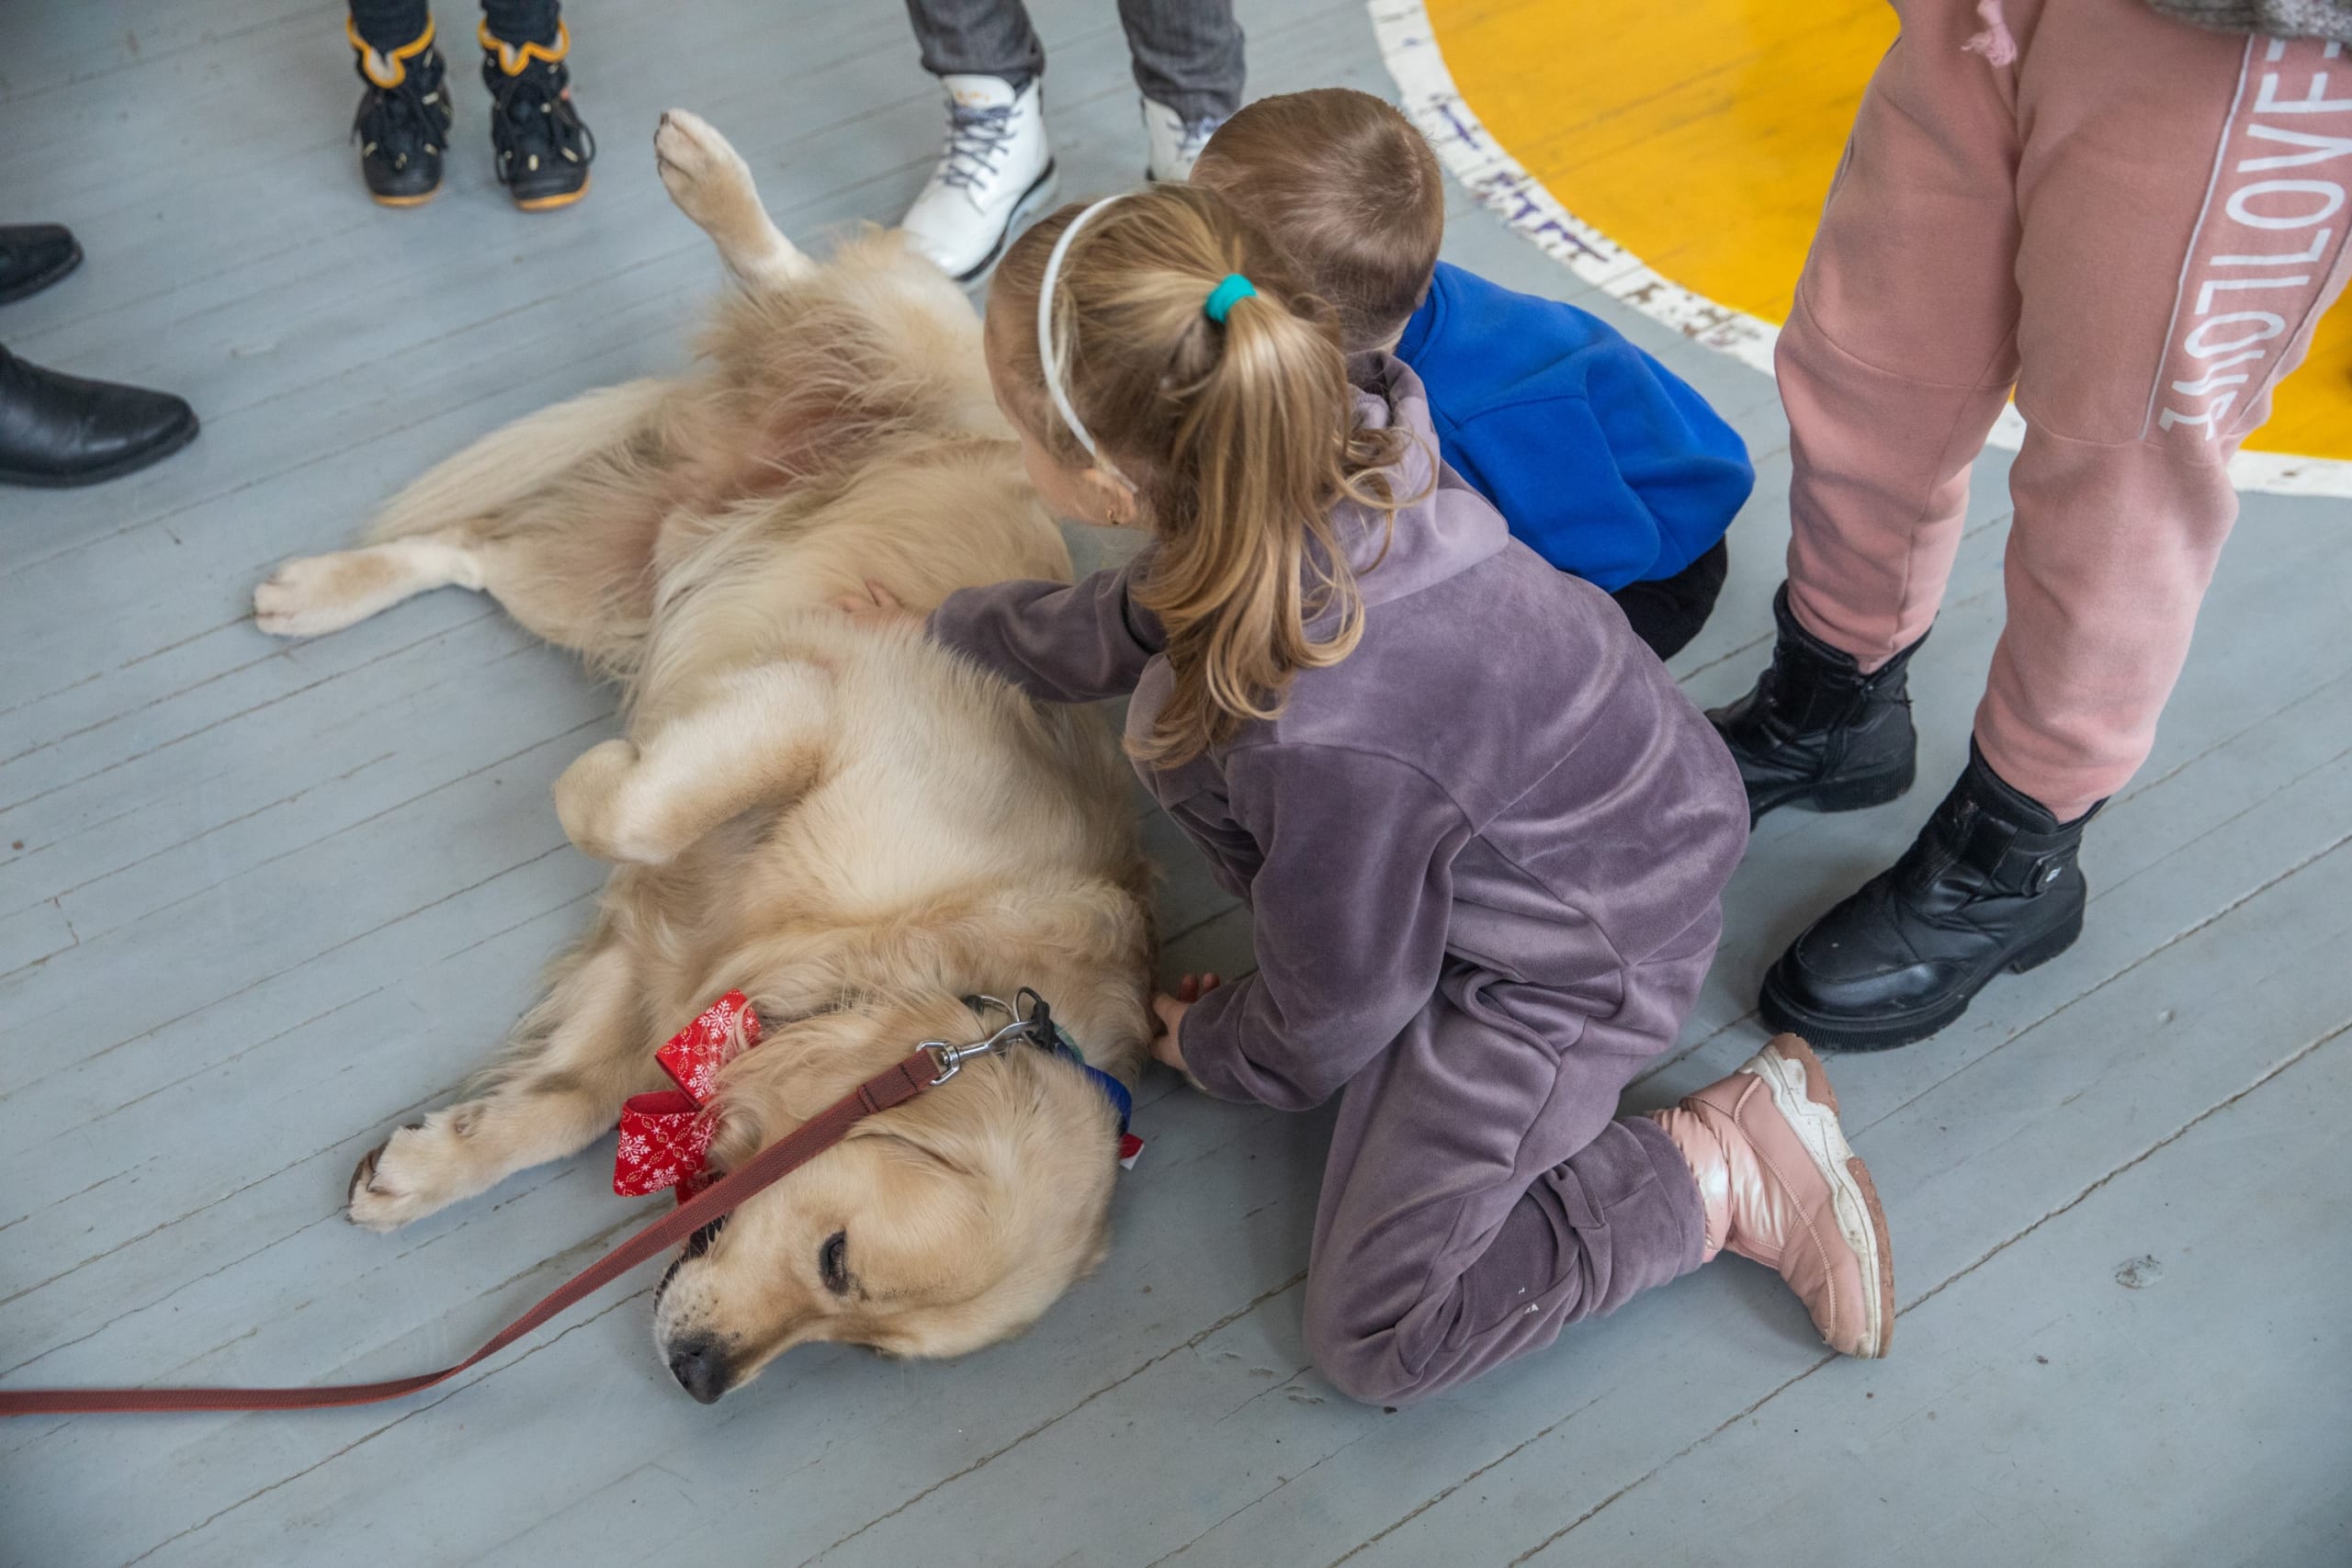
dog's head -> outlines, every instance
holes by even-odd
[[[857,1124],[843,1142],[752,1197],[694,1239],[656,1292],[657,1349],[686,1392],[706,1404],[749,1380],[780,1352],[810,1341],[849,1342],[898,1357],[950,1357],[1022,1331],[1102,1257],[1115,1166],[1116,1116],[1101,1092],[1072,1065],[1027,1046],[968,1063],[949,1084]],[[844,1010],[786,1025],[729,1066],[720,1080],[715,1166],[731,1166],[784,1134],[923,1040],[967,1041],[977,1034],[975,1016],[956,1000]]]

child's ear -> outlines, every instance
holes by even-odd
[[[1078,479],[1088,500],[1090,514],[1113,526],[1132,526],[1137,522],[1139,514],[1138,499],[1134,489],[1124,477],[1102,466],[1089,467],[1078,475]]]

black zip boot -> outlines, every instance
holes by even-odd
[[[595,141],[571,103],[567,58],[570,43],[568,28],[558,22],[555,43],[510,45],[492,34],[486,21],[478,35],[484,51],[483,77],[492,96],[492,130],[497,175],[520,209],[535,211],[560,208],[580,198],[587,188]]]
[[[362,39],[356,26],[347,24],[347,34],[357,54],[356,68],[367,87],[354,119],[353,138],[361,144],[363,177],[373,199],[384,206],[409,207],[428,201],[440,186],[453,113],[445,80],[446,62],[434,44],[434,28],[429,20],[416,39],[386,54],[374,50]]]
[[[1999,779],[1972,743],[1970,765],[1899,862],[1814,922],[1775,964],[1763,981],[1759,1010],[1768,1026],[1801,1034],[1818,1047],[1853,1051],[1885,1049],[1926,1039],[1958,1019],[1983,987],[2003,971],[2023,973],[2065,952],[2080,935],[2087,894],[2076,858],[2085,827],[2098,807],[2067,825]]]
[[[1785,581],[1773,601],[1778,633],[1771,663],[1746,696],[1706,716],[1724,739],[1737,763],[1750,804],[1751,824],[1779,806],[1795,804],[1827,812],[1859,809],[1893,801],[1910,788],[1916,777],[1916,741],[1907,691],[1906,665],[1926,639],[1924,636],[1866,676],[1854,659],[1805,631],[1791,611]]]

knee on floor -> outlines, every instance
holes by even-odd
[[[1315,1367],[1338,1391],[1355,1401],[1368,1404],[1395,1406],[1408,1404],[1430,1390],[1431,1378],[1408,1370],[1399,1353],[1397,1325],[1367,1327],[1361,1320],[1331,1309],[1310,1279],[1303,1325],[1306,1346]]]

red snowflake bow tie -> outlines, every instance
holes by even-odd
[[[716,1179],[706,1171],[718,1119],[707,1108],[721,1066],[760,1043],[762,1026],[743,993],[730,990],[658,1051],[655,1057],[678,1089],[637,1095],[625,1101],[619,1123],[614,1181],[616,1194],[637,1197],[675,1186],[677,1201],[682,1204]]]

